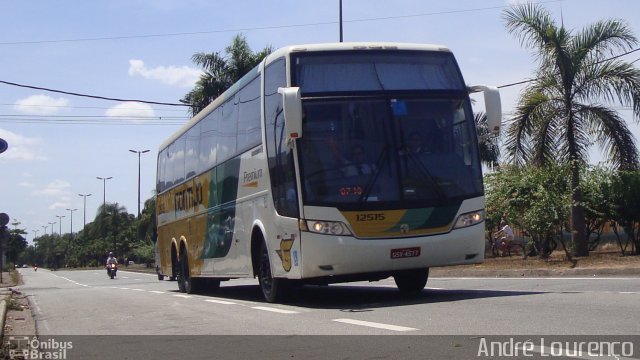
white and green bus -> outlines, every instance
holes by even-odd
[[[159,149],[157,175],[157,247],[159,255],[159,277],[169,276],[178,280],[179,290],[190,293],[201,289],[216,290],[224,280],[257,277],[266,301],[282,301],[293,286],[367,280],[372,281],[393,277],[401,292],[419,292],[425,287],[430,267],[478,263],[484,260],[484,196],[481,166],[469,92],[482,91],[491,129],[498,132],[501,118],[500,99],[496,88],[485,86],[466,86],[452,52],[444,46],[390,43],[333,43],[284,47],[274,52],[163,143]]]

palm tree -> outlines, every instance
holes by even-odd
[[[250,48],[244,35],[240,34],[234,37],[230,46],[225,48],[226,58],[218,52],[208,53],[201,52],[197,53],[192,56],[192,61],[204,69],[204,73],[200,78],[193,89],[188,93],[180,101],[191,106],[191,111],[192,115],[196,114],[253,68],[263,59],[272,52],[272,48],[269,46],[257,53],[253,53]]]
[[[539,166],[554,162],[569,163],[571,167],[571,184],[572,190],[571,221],[572,238],[577,256],[588,256],[584,211],[580,186],[581,167],[587,163],[588,148],[595,140],[606,153],[607,159],[614,168],[623,169],[637,168],[639,157],[634,138],[622,117],[613,109],[603,104],[619,103],[625,106],[632,105],[634,117],[640,117],[640,71],[617,57],[613,53],[631,50],[638,42],[626,24],[619,20],[609,20],[599,21],[577,32],[573,32],[554,22],[547,11],[538,5],[529,4],[512,7],[504,12],[507,30],[518,38],[522,44],[535,51],[539,64],[535,80],[531,81],[521,96],[507,134],[506,147],[512,162],[521,165],[527,163]]]
[[[479,153],[481,162],[485,165],[492,168],[499,165],[500,151],[498,144],[498,137],[492,134],[487,123],[487,117],[484,112],[474,113],[474,119],[479,139]]]

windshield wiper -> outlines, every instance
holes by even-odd
[[[438,182],[437,178],[433,176],[426,166],[422,163],[416,154],[408,152],[402,155],[405,156],[413,162],[411,163],[415,163],[416,167],[420,172],[428,181],[432,187],[431,189],[439,200],[445,200],[446,196]],[[405,166],[408,170],[407,164],[405,159]]]
[[[390,146],[387,144],[382,150],[376,161],[375,165],[375,169],[372,173],[368,178],[363,191],[358,200],[359,205],[360,204],[367,200],[373,188],[373,186],[377,180],[381,172],[382,167],[387,160],[388,162],[388,156],[385,156],[387,153]]]

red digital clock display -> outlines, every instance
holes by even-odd
[[[362,187],[358,185],[354,185],[356,186],[344,186],[339,188],[339,192],[340,196],[346,197],[349,196],[358,196],[362,195],[363,191]]]

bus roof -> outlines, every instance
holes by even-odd
[[[272,61],[290,53],[312,52],[321,51],[338,51],[361,50],[409,50],[432,51],[450,51],[446,46],[431,44],[403,43],[383,42],[349,42],[345,43],[332,43],[310,44],[294,45],[283,47],[271,53],[266,59],[265,63],[268,64]]]
[[[186,132],[213,109],[224,103],[234,94],[259,74],[262,63],[265,66],[278,59],[289,54],[294,53],[314,52],[323,51],[339,51],[360,50],[364,51],[368,50],[372,51],[389,50],[442,51],[451,52],[445,45],[409,43],[379,42],[344,42],[342,43],[328,43],[312,44],[292,45],[283,47],[276,50],[267,56],[264,61],[250,71],[237,82],[186,123],[160,145],[159,152],[175,141],[178,137]]]

